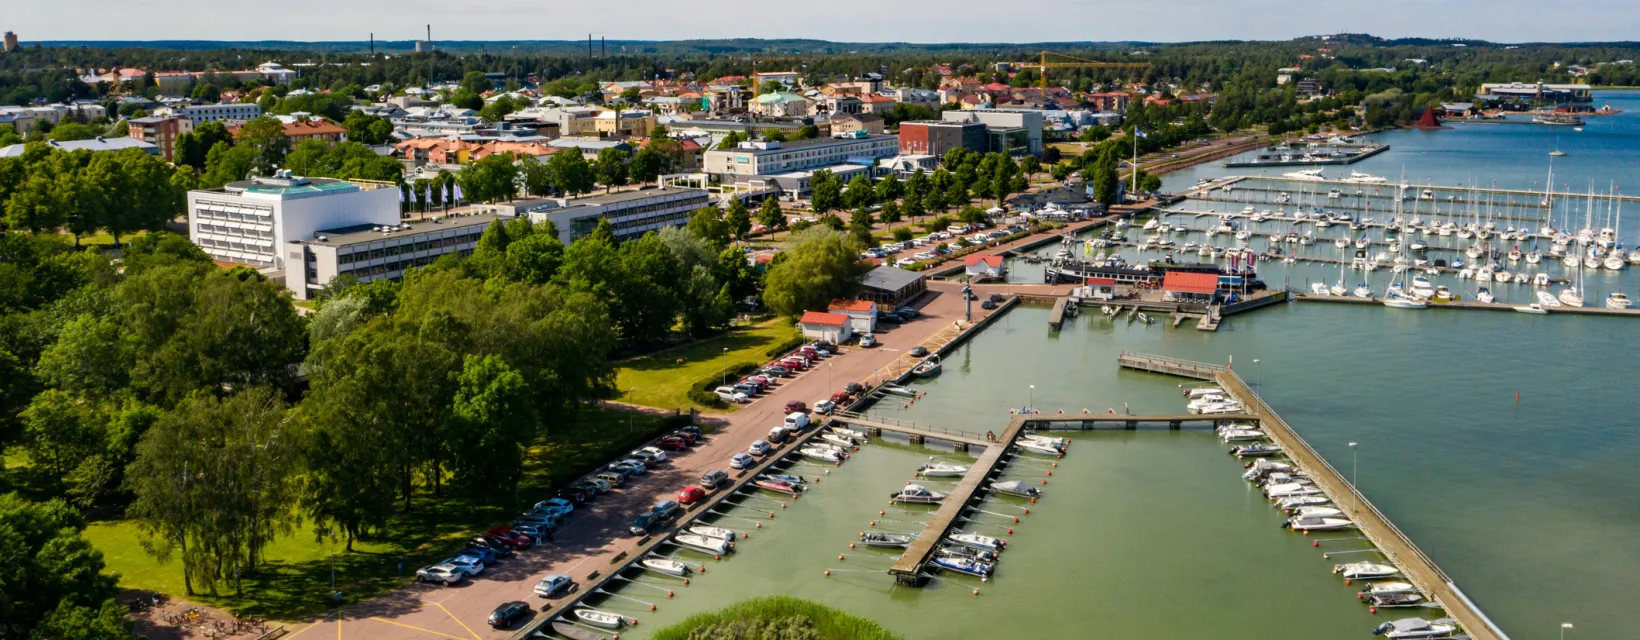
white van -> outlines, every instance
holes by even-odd
[[[807,428],[810,424],[810,418],[808,414],[800,412],[794,412],[785,417],[784,426],[795,431],[801,431]]]

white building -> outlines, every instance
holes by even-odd
[[[850,318],[842,314],[817,311],[807,311],[798,322],[802,335],[806,338],[840,344],[849,340],[853,334]]]
[[[850,326],[853,332],[860,333],[872,333],[875,329],[878,312],[878,305],[874,302],[866,300],[845,300],[839,299],[831,301],[828,307],[828,313],[844,315],[850,319]]]
[[[427,265],[445,254],[469,255],[491,223],[507,217],[494,214],[458,214],[435,217],[430,220],[398,223],[395,208],[393,225],[360,224],[320,231],[309,239],[294,241],[287,245],[285,284],[297,299],[308,299],[338,276],[351,275],[361,282],[401,278],[406,270]]]
[[[772,175],[819,169],[847,163],[865,166],[874,166],[877,159],[893,157],[898,154],[898,137],[890,135],[856,135],[844,138],[826,138],[783,142],[765,141],[747,142],[732,150],[714,150],[704,153],[703,169],[713,174]]]
[[[495,210],[513,215],[528,216],[533,223],[551,220],[558,229],[561,241],[566,245],[593,232],[600,219],[608,219],[617,240],[635,239],[650,231],[686,225],[694,211],[711,204],[711,194],[703,189],[667,187],[655,189],[645,189],[578,198],[545,198],[492,206]]]
[[[176,114],[188,118],[195,127],[206,122],[242,122],[259,117],[262,113],[260,106],[254,103],[224,103],[222,104],[196,105],[186,106],[176,110]]]
[[[305,253],[294,247],[289,255],[281,254],[281,248],[290,243],[306,240],[321,230],[361,225],[399,225],[399,191],[389,185],[354,183],[325,178],[301,178],[282,171],[277,177],[260,177],[228,184],[221,189],[192,191],[188,193],[189,238],[214,259],[261,267],[286,268],[287,257],[302,263]]]

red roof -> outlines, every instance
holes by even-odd
[[[1162,290],[1169,291],[1198,294],[1211,294],[1217,291],[1219,278],[1217,273],[1204,273],[1168,271],[1163,279]]]
[[[1086,279],[1086,285],[1105,286],[1114,286],[1117,282],[1112,278],[1106,278],[1090,277]]]
[[[999,255],[989,255],[983,256],[975,254],[964,257],[964,266],[974,266],[982,262],[987,265],[994,268],[1001,268],[1003,265],[1003,257]]]
[[[845,325],[850,321],[847,315],[817,311],[806,311],[800,320],[801,324],[829,326],[841,326]]]
[[[873,311],[874,303],[863,300],[832,300],[828,306],[828,310],[832,311],[865,313]]]

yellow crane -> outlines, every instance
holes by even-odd
[[[1040,87],[1045,90],[1048,86],[1047,81],[1047,72],[1049,68],[1065,68],[1069,67],[1082,68],[1127,67],[1143,68],[1151,65],[1147,62],[1111,62],[1090,60],[1064,54],[1043,51],[1039,53],[1040,63],[1033,65],[1028,64],[1023,66],[1033,66],[1039,69],[1041,78]],[[1060,60],[1050,61],[1049,56],[1068,60]]]

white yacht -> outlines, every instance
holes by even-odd
[[[1558,307],[1562,306],[1560,300],[1554,295],[1546,291],[1537,291],[1535,295],[1538,305],[1546,308],[1553,307]]]
[[[963,477],[968,471],[968,467],[961,465],[942,463],[929,463],[921,466],[916,472],[922,477]]]
[[[1605,307],[1612,309],[1627,309],[1632,306],[1632,302],[1624,293],[1618,292],[1614,292],[1609,294],[1606,300]]]
[[[1283,526],[1292,530],[1305,532],[1314,531],[1325,531],[1345,529],[1355,527],[1354,523],[1347,518],[1329,517],[1301,517],[1290,518]]]
[[[1476,297],[1477,301],[1484,303],[1490,303],[1494,302],[1495,298],[1488,288],[1484,287],[1479,287],[1477,291],[1477,295]]]
[[[1355,562],[1346,564],[1334,565],[1333,573],[1342,575],[1346,579],[1357,580],[1384,579],[1400,575],[1399,569],[1391,565],[1366,562]]]
[[[1442,638],[1451,637],[1459,628],[1455,621],[1449,618],[1443,618],[1431,621],[1420,618],[1405,618],[1384,623],[1375,629],[1373,633],[1393,640],[1425,638]]]

